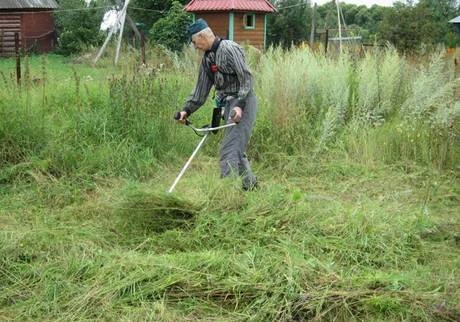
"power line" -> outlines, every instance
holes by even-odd
[[[81,8],[64,9],[54,10],[34,11],[15,11],[7,12],[3,12],[1,13],[7,15],[26,14],[35,14],[46,13],[50,13],[55,14],[53,13],[70,12],[75,11],[94,10],[99,9],[112,8],[109,6],[101,6],[101,7]]]
[[[111,6],[99,6],[101,7],[96,7],[78,8],[64,9],[52,10],[51,12],[55,13],[62,12],[79,11],[90,10],[103,9],[107,8],[111,8]]]
[[[280,8],[276,8],[277,10],[281,10],[300,6],[308,5],[308,3],[300,3],[298,4],[293,5]]]
[[[61,13],[79,11],[105,9],[115,9],[114,6],[101,6],[97,7],[76,8],[66,9],[56,9],[52,10],[36,11],[21,11],[7,12],[1,14],[34,14],[46,12],[47,13]],[[132,9],[137,10],[155,12],[160,13],[164,13],[167,11],[165,10],[159,10],[143,8],[129,6],[128,10],[129,9]]]
[[[166,12],[166,10],[159,10],[151,9],[141,8],[129,6],[129,9],[139,10],[144,11],[148,11],[162,13]]]

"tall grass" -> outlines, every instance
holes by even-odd
[[[272,48],[257,59],[252,59],[259,100],[259,119],[253,140],[255,158],[270,160],[269,154],[277,155],[306,155],[314,162],[320,154],[338,144],[354,159],[367,158],[392,162],[410,160],[443,168],[455,166],[455,141],[458,134],[455,119],[459,116],[458,103],[452,92],[458,81],[453,78],[440,54],[435,54],[427,66],[413,67],[392,48],[366,54],[361,60],[346,54],[338,58],[328,58],[304,48],[294,48],[288,51]],[[129,65],[122,68],[123,75],[109,75],[97,80],[74,69],[66,79],[54,80],[49,74],[47,60],[42,58],[37,69],[31,72],[27,61],[22,87],[13,86],[4,72],[1,108],[2,152],[0,162],[5,165],[13,165],[36,158],[48,160],[55,172],[63,174],[118,174],[122,172],[143,176],[152,163],[166,161],[178,151],[190,152],[192,147],[184,132],[173,125],[171,116],[175,110],[179,110],[186,95],[193,87],[194,73],[198,60],[197,55],[186,50],[182,55],[169,55],[164,65],[158,64],[156,68],[140,68]],[[208,115],[200,112],[196,122],[207,122]],[[361,148],[376,147],[363,154]]]
[[[357,159],[367,163],[370,159],[394,161],[404,161],[411,160],[440,167],[454,167],[455,139],[458,135],[458,130],[455,126],[459,114],[457,100],[453,88],[458,85],[458,80],[453,77],[452,68],[440,53],[433,54],[428,66],[413,67],[392,48],[366,54],[361,60],[349,55],[343,55],[339,58],[326,58],[307,49],[299,48],[283,51],[278,48],[272,48],[262,58],[259,65],[255,66],[258,88],[257,92],[261,98],[261,120],[258,124],[261,134],[255,138],[258,149],[267,152],[277,149],[288,154],[304,153],[315,159],[319,152],[326,151],[336,143],[344,146]],[[370,153],[362,154],[356,146],[381,145],[388,137],[378,128],[382,126],[394,132],[403,133],[403,138],[409,138],[391,144],[384,149],[376,148]],[[368,142],[369,136],[383,139],[374,143]]]
[[[60,176],[82,176],[99,174],[106,175],[131,174],[142,175],[159,160],[167,160],[174,157],[175,151],[183,149],[185,138],[184,132],[178,132],[172,118],[173,112],[179,109],[179,99],[184,96],[182,88],[185,78],[172,75],[158,74],[154,71],[141,69],[133,73],[118,75],[110,75],[100,80],[96,80],[89,76],[81,75],[75,67],[67,78],[56,80],[48,79],[45,62],[39,62],[39,77],[25,73],[22,88],[8,84],[12,91],[2,91],[1,112],[2,116],[1,129],[2,144],[1,165],[14,167],[21,163],[30,163],[37,159],[48,160],[50,171]],[[37,85],[33,82],[38,79]]]

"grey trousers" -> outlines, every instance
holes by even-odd
[[[241,121],[237,125],[225,129],[224,137],[221,143],[220,152],[220,161],[221,177],[225,177],[237,174],[242,177],[243,189],[250,189],[254,187],[257,181],[256,177],[252,171],[246,154],[246,150],[251,136],[256,117],[257,109],[257,100],[254,94],[250,93],[246,99]],[[227,124],[231,122],[230,114],[231,110],[235,105],[237,99],[231,99],[226,101],[225,107],[224,118]]]

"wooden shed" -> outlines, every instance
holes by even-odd
[[[0,0],[0,56],[10,56],[14,54],[15,50],[15,34],[17,33],[19,37],[19,47],[25,50],[33,50],[37,52],[47,52],[53,49],[55,36],[54,19],[51,12],[58,6],[55,0]]]
[[[260,49],[265,49],[266,45],[267,23],[267,15],[276,11],[275,7],[267,0],[192,0],[185,6],[185,10],[194,14],[196,18],[204,18],[215,34],[223,38],[232,40],[239,43],[247,43]]]

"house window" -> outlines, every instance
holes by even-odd
[[[245,14],[244,17],[244,28],[247,29],[255,29],[255,14]]]

